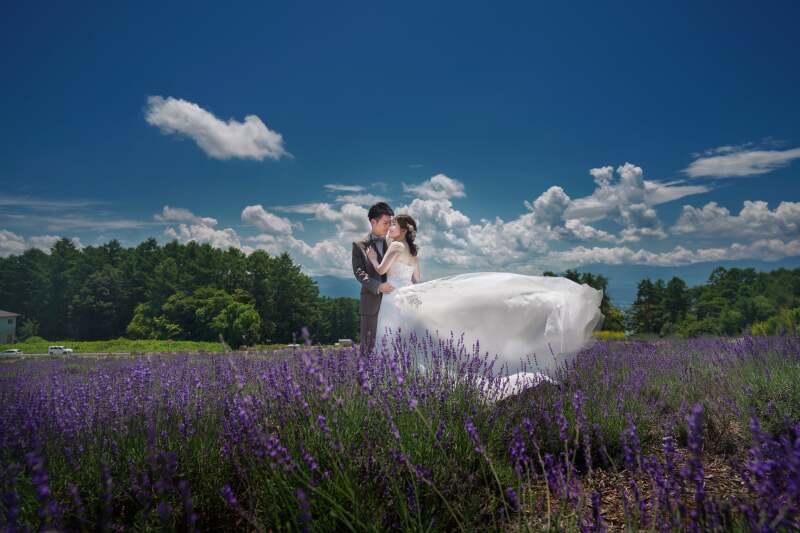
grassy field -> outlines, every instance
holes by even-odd
[[[33,337],[25,341],[12,344],[2,345],[3,349],[12,348],[22,349],[25,354],[40,354],[47,353],[49,346],[63,346],[73,349],[74,353],[186,353],[209,352],[223,352],[227,349],[219,342],[186,341],[182,340],[136,340],[123,338],[93,341],[48,340],[37,337]],[[622,340],[626,338],[624,332],[613,332],[601,331],[594,334],[595,338],[602,340]],[[266,351],[285,348],[287,344],[260,344],[243,348],[248,351]]]
[[[175,354],[125,358],[45,358],[5,362],[0,369],[0,529],[60,530],[419,531],[794,531],[800,527],[800,340],[796,336],[643,341],[598,341],[551,375],[558,383],[540,385],[495,401],[504,384],[486,358],[450,344],[401,343],[384,352],[361,356],[355,349],[305,349],[252,356]]]
[[[135,340],[122,338],[98,341],[74,341],[64,340],[52,341],[34,337],[25,341],[13,344],[3,345],[4,349],[9,348],[15,348],[22,349],[26,354],[47,353],[49,346],[63,346],[73,349],[74,353],[173,353],[220,352],[225,351],[225,347],[219,342],[210,342],[175,340]],[[286,344],[271,344],[269,345],[257,345],[246,348],[250,350],[262,351],[286,347]]]

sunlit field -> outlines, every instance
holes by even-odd
[[[64,340],[50,341],[37,337],[32,337],[22,342],[15,343],[12,347],[23,350],[24,354],[47,354],[49,346],[63,346],[73,349],[75,354],[86,353],[102,354],[125,353],[134,353],[145,354],[150,353],[203,352],[212,352],[225,351],[225,346],[219,342],[180,340],[129,339],[124,338],[96,341],[76,341]],[[270,350],[287,346],[285,345],[267,345],[261,344],[248,347],[249,350],[260,351]]]
[[[268,355],[183,354],[96,358],[40,358],[0,360],[0,525],[10,530],[62,529],[91,531],[135,528],[143,530],[411,530],[416,531],[539,530],[794,530],[800,525],[800,341],[796,336],[701,339],[646,342],[598,340],[551,376],[556,380],[522,392],[500,390],[502,370],[492,367],[492,360],[456,342],[435,343],[429,339],[399,342],[365,358],[352,348],[280,350]]]

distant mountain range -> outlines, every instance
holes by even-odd
[[[726,268],[754,268],[758,271],[770,271],[782,268],[792,269],[800,267],[800,256],[776,261],[755,261],[749,260],[706,263],[675,267],[657,267],[637,265],[609,265],[605,264],[587,265],[577,268],[582,272],[590,272],[603,275],[609,278],[609,294],[613,304],[621,308],[625,308],[631,305],[635,299],[638,281],[648,276],[651,280],[662,279],[666,282],[674,276],[682,278],[690,287],[706,283],[711,272],[719,266]],[[321,294],[330,297],[349,297],[358,298],[360,287],[354,277],[343,278],[332,276],[321,276],[312,278],[317,282]]]
[[[348,297],[359,298],[360,285],[357,280],[352,276],[344,278],[333,276],[318,276],[312,278],[317,282],[321,295],[333,298],[340,297]]]

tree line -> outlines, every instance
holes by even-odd
[[[710,273],[707,283],[689,288],[684,280],[676,276],[667,281],[659,279],[654,281],[647,277],[638,282],[635,302],[624,311],[613,305],[607,291],[609,280],[605,276],[569,269],[559,275],[580,283],[584,283],[604,292],[600,311],[606,316],[601,329],[608,331],[624,331],[629,334],[692,337],[703,335],[737,335],[745,333],[760,335],[773,335],[787,332],[797,334],[800,326],[800,268],[792,270],[782,268],[769,272],[758,272],[752,268],[730,268],[718,267]],[[548,271],[543,275],[556,276],[554,272]]]
[[[625,315],[627,328],[634,333],[645,333],[691,337],[702,335],[776,334],[789,333],[797,334],[800,321],[800,267],[793,270],[782,268],[769,272],[758,272],[752,268],[730,268],[718,267],[711,272],[705,284],[689,288],[681,278],[675,276],[667,282],[645,278],[638,283],[636,299]]]
[[[359,326],[358,300],[351,298],[329,298],[320,295],[317,285],[286,253],[272,256],[261,250],[247,255],[237,248],[222,250],[206,244],[170,242],[162,246],[153,237],[132,248],[124,248],[116,239],[102,245],[77,249],[71,240],[59,239],[48,254],[35,248],[0,260],[0,308],[23,314],[17,333],[20,338],[37,335],[50,339],[99,340],[120,337],[154,339],[216,340],[221,336],[234,347],[263,343],[287,343],[299,339],[304,326],[310,333],[312,341],[327,343],[346,337],[357,341]],[[755,269],[719,268],[712,271],[706,284],[690,288],[679,276],[666,281],[644,278],[638,284],[635,302],[625,311],[614,306],[608,294],[608,277],[572,269],[559,275],[602,290],[603,330],[643,334],[694,336],[700,335],[773,334],[796,329],[800,319],[800,269],[756,273]]]
[[[299,339],[303,327],[307,328],[314,342],[330,342],[340,338],[356,339],[359,327],[358,301],[352,298],[328,298],[320,295],[315,281],[303,273],[286,253],[274,257],[261,250],[247,255],[235,248],[221,250],[206,244],[170,242],[162,246],[152,237],[133,248],[124,248],[116,239],[102,245],[77,249],[69,239],[58,240],[48,254],[37,249],[0,259],[0,301],[2,308],[23,314],[18,331],[20,337],[38,335],[50,339],[93,340],[122,337],[164,339],[216,340],[221,336],[234,347],[259,343],[284,343]]]

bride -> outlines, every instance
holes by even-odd
[[[566,358],[584,347],[591,337],[592,332],[604,318],[599,308],[603,292],[561,277],[533,276],[499,272],[480,272],[457,275],[421,282],[418,253],[415,242],[417,226],[412,216],[403,214],[395,217],[390,226],[388,235],[391,241],[380,263],[373,248],[367,249],[367,256],[379,274],[387,274],[387,282],[394,286],[396,290],[383,295],[378,316],[377,347],[400,330],[402,334],[414,332],[421,338],[427,332],[447,337],[453,332],[457,339],[463,332],[465,347],[479,342],[481,353],[489,352],[490,357],[498,356],[498,361],[512,377],[511,381],[528,380],[535,383],[546,377],[538,372],[519,372],[530,367],[540,371],[552,370]]]

